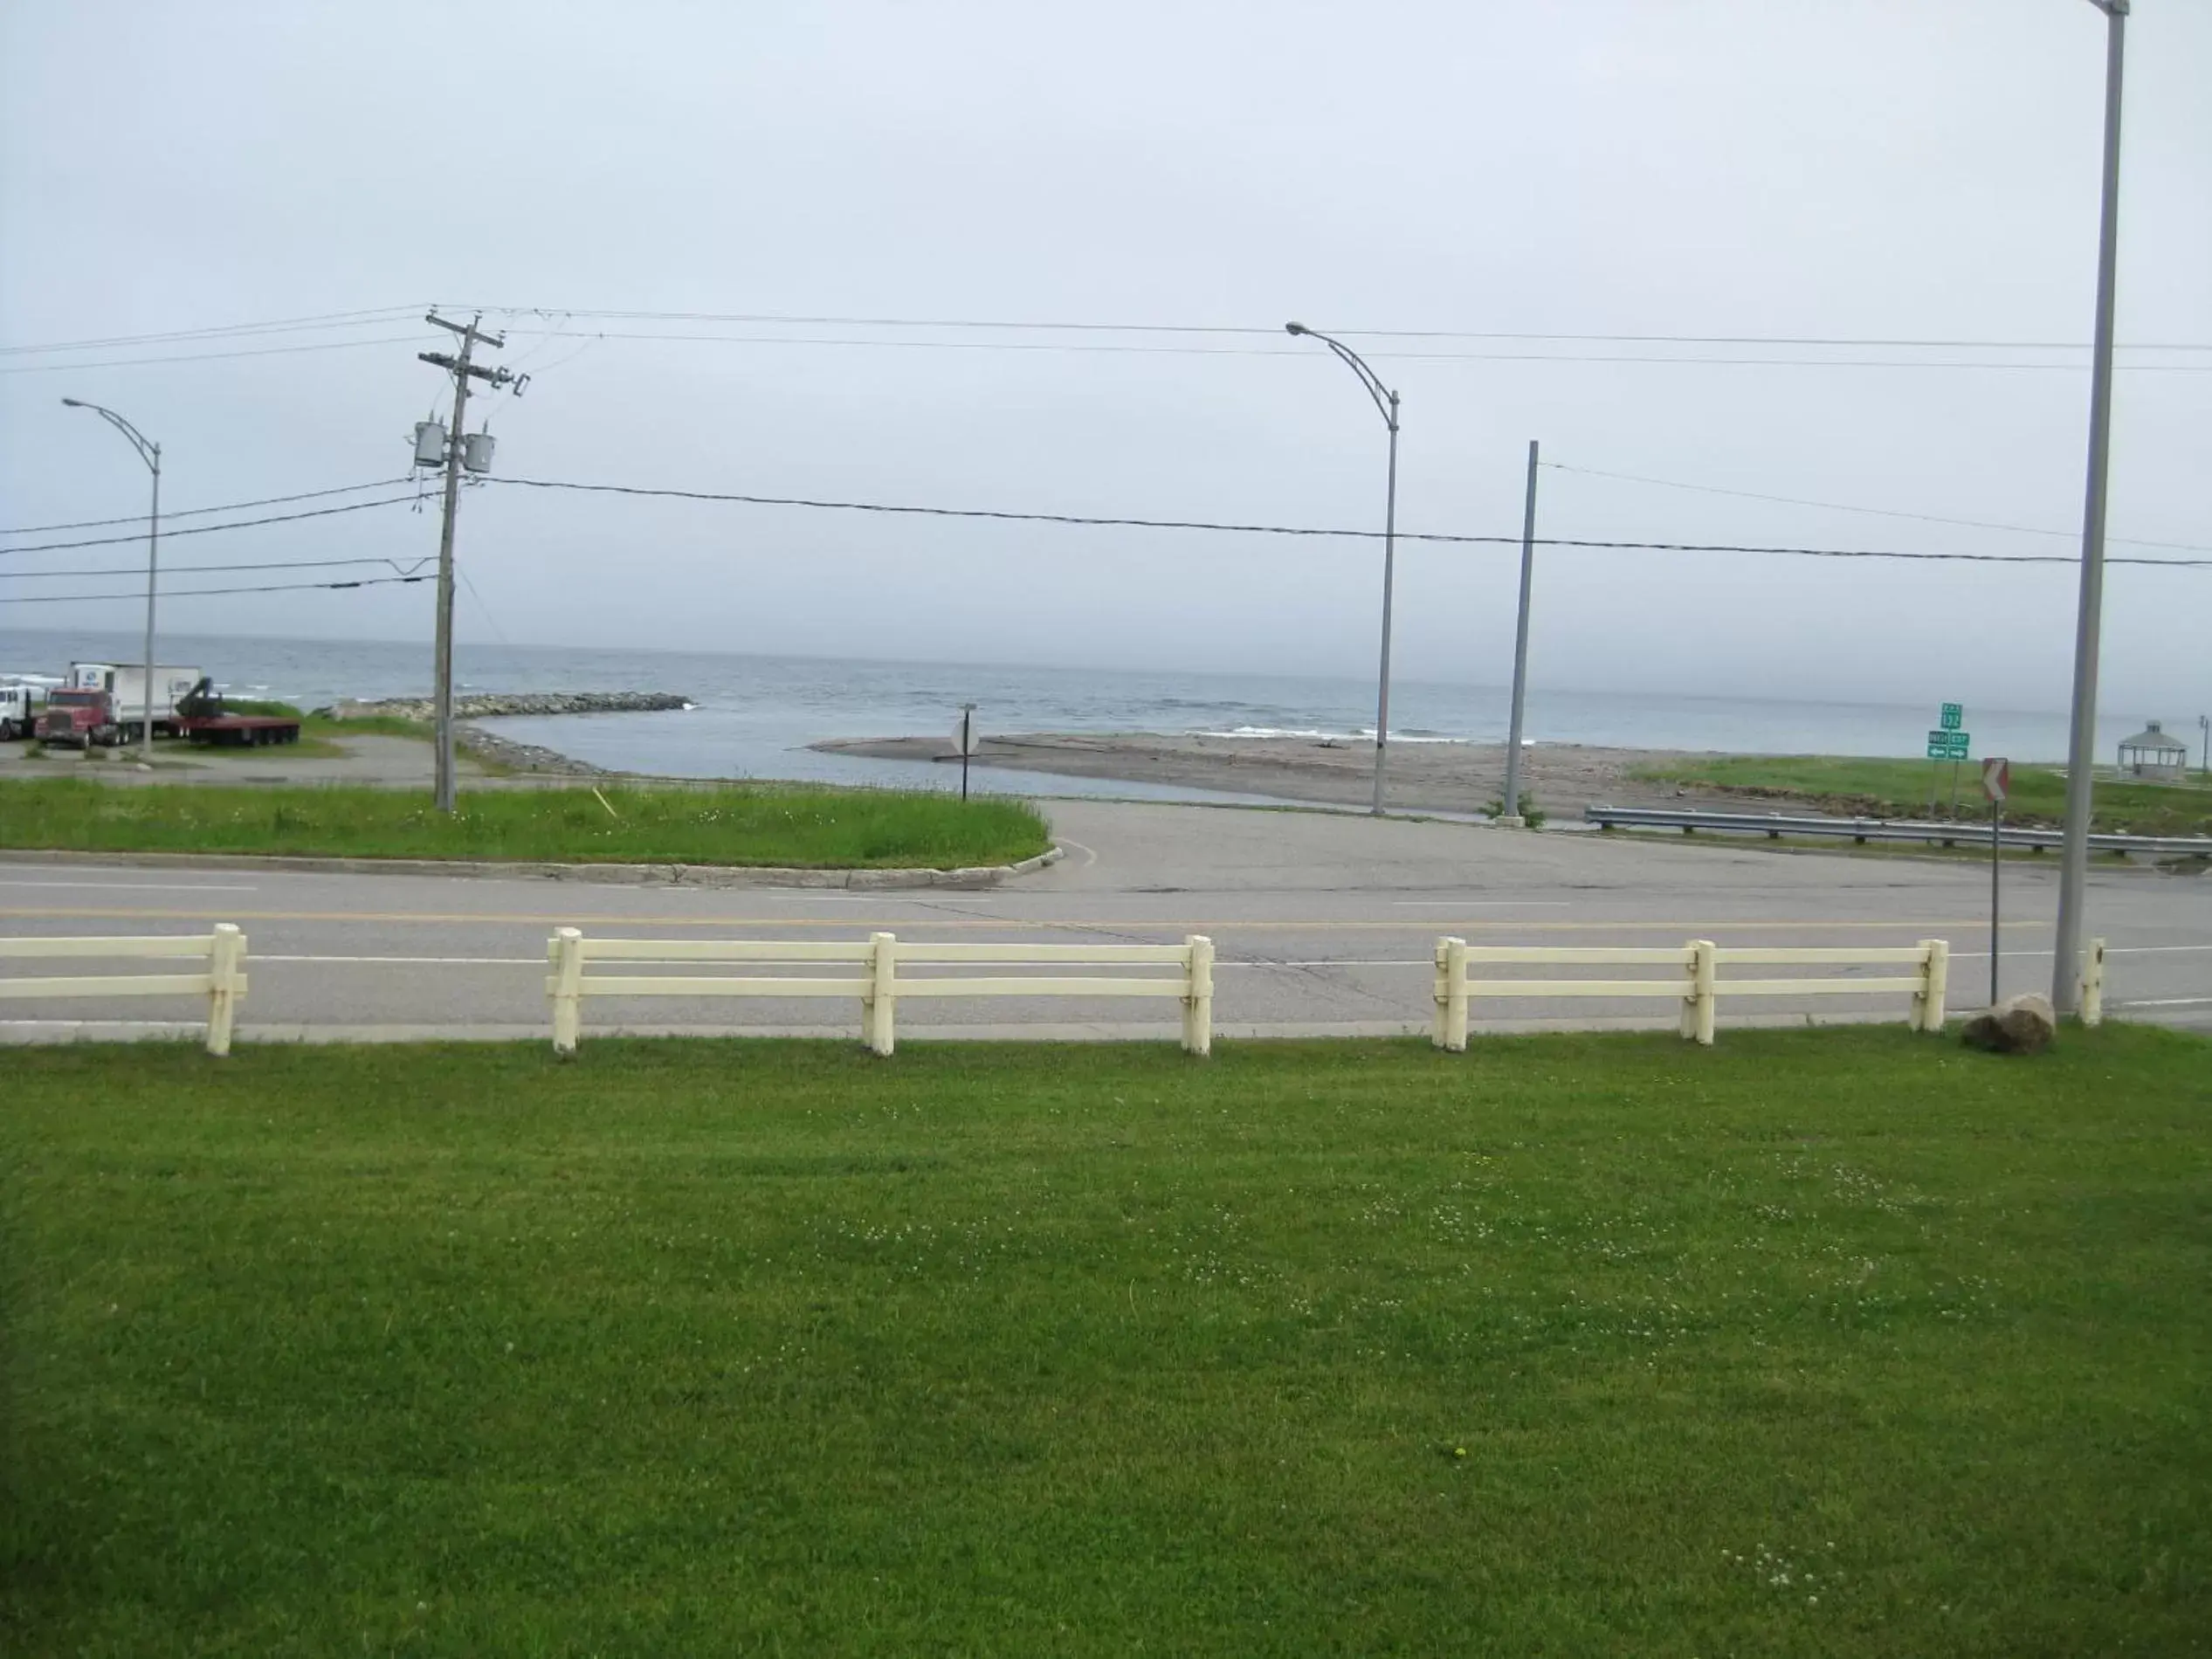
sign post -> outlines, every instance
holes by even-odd
[[[1990,1004],[1994,1008],[1999,999],[1999,923],[2002,809],[2009,793],[2009,759],[1991,756],[1982,762],[1982,789],[1990,804],[1991,850]]]
[[[975,746],[975,738],[973,717],[976,706],[971,703],[962,705],[960,720],[954,731],[962,764],[961,777],[961,801],[967,802],[969,794],[969,766]]]
[[[1963,729],[1963,705],[1947,701],[1940,706],[1939,727],[1928,731],[1926,754],[1933,764],[1949,759],[1954,764],[1954,789],[1951,814],[1956,816],[1960,763],[1970,755],[1971,734]],[[1932,818],[1936,813],[1938,786],[1937,767],[1932,764],[1929,814]]]

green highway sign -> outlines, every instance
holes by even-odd
[[[1940,724],[1944,732],[1960,732],[1963,725],[1963,707],[1961,704],[1946,702],[1941,706]]]
[[[1961,761],[1969,758],[1971,734],[1962,730],[1930,730],[1927,735],[1926,755],[1933,760],[1948,760]]]

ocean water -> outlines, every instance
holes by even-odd
[[[604,766],[673,775],[789,778],[957,788],[957,768],[820,754],[805,747],[816,740],[950,733],[963,703],[975,702],[979,732],[1092,731],[1372,737],[1374,683],[1320,677],[1180,673],[465,644],[456,648],[456,682],[462,692],[624,690],[676,692],[696,705],[686,712],[514,719],[497,722],[502,733]],[[1540,690],[1531,689],[1525,734],[1531,741],[1662,749],[1920,756],[1933,707]],[[234,694],[279,698],[309,708],[347,698],[426,695],[431,677],[429,644],[165,636],[162,661],[200,667]],[[1504,687],[1402,681],[1393,684],[1394,743],[1500,743],[1506,736],[1510,699]],[[140,651],[127,633],[0,631],[0,678],[22,671],[59,675],[71,660],[135,661]],[[1969,709],[1974,754],[2063,760],[2067,733],[2064,713]],[[1220,798],[1201,791],[975,768],[978,787],[997,791]],[[2107,755],[2141,722],[2122,716],[2100,721],[2099,753]]]

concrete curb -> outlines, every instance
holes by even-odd
[[[99,852],[66,850],[0,850],[0,864],[59,861],[111,867],[311,873],[385,874],[543,880],[615,885],[669,885],[713,889],[792,887],[872,891],[908,889],[982,889],[1050,866],[1065,855],[1057,843],[1043,854],[1010,864],[952,869],[810,869],[676,864],[560,864],[427,859],[260,856],[214,853]]]

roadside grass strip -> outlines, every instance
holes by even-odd
[[[1651,780],[1710,786],[1756,799],[1842,815],[1926,819],[1933,788],[1940,816],[1949,816],[1954,781],[1950,762],[1805,755],[1698,757],[1643,770],[1637,775]],[[2093,828],[2099,832],[2174,836],[2212,834],[2212,784],[2195,776],[2175,782],[2136,781],[2098,776],[2093,790]],[[2065,778],[2062,767],[2014,764],[2005,817],[2011,823],[2057,824],[2064,813]],[[1988,809],[1980,787],[1979,760],[1961,765],[1959,815],[1969,822],[1986,822]]]
[[[991,797],[968,802],[934,793],[768,786],[672,790],[590,788],[464,792],[455,815],[439,815],[423,794],[359,787],[169,786],[121,789],[75,778],[0,782],[0,846],[27,850],[189,852],[584,863],[659,863],[803,868],[951,868],[1017,862],[1050,847],[1048,824],[1027,802]]]
[[[8,1054],[0,1150],[7,1455],[0,1471],[0,1649],[10,1653],[2015,1654],[2202,1651],[2212,1626],[2212,1043],[2162,1029],[2108,1025],[2029,1061],[1979,1055],[1899,1030],[1746,1031],[1710,1052],[1643,1035],[1484,1039],[1457,1057],[1416,1042],[1223,1044],[1209,1064],[1145,1048],[919,1047],[891,1067],[840,1043],[599,1041],[564,1066],[538,1045],[243,1049],[220,1065],[181,1045],[67,1046]]]

